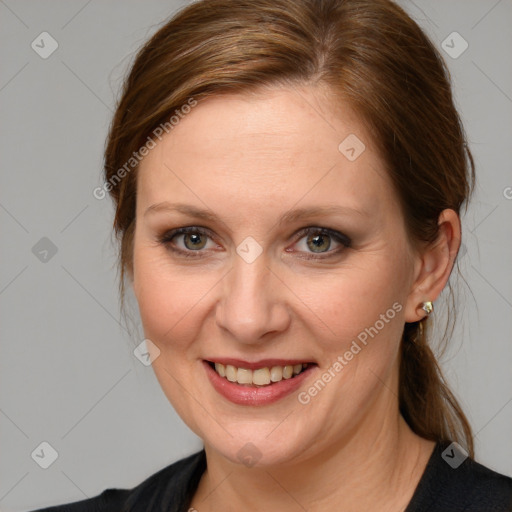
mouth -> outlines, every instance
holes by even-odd
[[[265,366],[252,369],[250,368],[240,367],[230,364],[225,364],[218,362],[206,361],[213,370],[221,377],[230,382],[245,386],[254,387],[266,387],[284,380],[292,379],[299,375],[309,367],[315,363],[298,363],[294,364]]]
[[[303,362],[296,360],[266,360],[254,363],[233,359],[224,359],[220,360],[202,360],[209,381],[217,393],[234,404],[248,406],[262,406],[272,404],[297,391],[319,366],[315,362]]]

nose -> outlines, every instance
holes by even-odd
[[[286,330],[290,323],[290,315],[285,298],[287,288],[279,278],[272,272],[264,255],[259,256],[253,263],[248,263],[236,254],[234,265],[223,281],[222,296],[217,304],[216,313],[216,322],[221,329],[227,332],[239,343],[256,345],[269,341],[271,333],[275,334]]]

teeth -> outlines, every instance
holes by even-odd
[[[284,379],[288,379],[292,377],[293,375],[293,366],[288,365],[283,367],[283,377]]]
[[[226,365],[225,371],[226,375],[226,377],[229,381],[234,382],[237,380],[237,370],[234,366],[230,365]]]
[[[248,369],[238,368],[237,373],[237,382],[240,384],[252,384],[253,382],[253,374],[252,370]]]
[[[279,366],[275,366],[271,368],[270,373],[270,377],[272,382],[278,382],[282,380],[283,376],[283,367]]]
[[[260,369],[254,370],[252,373],[252,383],[256,385],[266,385],[270,384],[271,379],[270,378],[270,370],[267,368],[262,368]]]
[[[215,368],[217,372],[221,377],[225,377],[226,376],[225,367],[223,364],[219,363],[215,363]]]
[[[285,379],[289,379],[299,374],[307,367],[307,363],[293,365],[266,367],[255,370],[235,367],[231,365],[225,365],[221,363],[215,363],[215,369],[218,374],[231,382],[236,382],[243,385],[265,386]]]

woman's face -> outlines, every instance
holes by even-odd
[[[152,366],[165,394],[186,423],[212,449],[236,463],[283,464],[318,456],[359,433],[375,438],[386,422],[396,421],[399,343],[404,324],[404,311],[414,281],[416,258],[408,243],[399,203],[383,164],[362,124],[347,105],[335,106],[319,88],[289,88],[253,95],[216,96],[198,104],[150,151],[141,164],[138,177],[133,283],[146,336],[160,351]],[[300,371],[302,362],[308,365],[302,372],[288,379],[290,371]],[[211,368],[216,361],[220,374]],[[187,227],[187,233],[173,231]]]

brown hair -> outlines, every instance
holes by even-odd
[[[434,241],[438,234],[438,216],[448,207],[458,213],[471,194],[474,182],[474,165],[453,100],[448,71],[438,52],[416,23],[398,6],[387,0],[202,0],[185,7],[158,31],[138,52],[125,83],[111,126],[105,152],[105,178],[116,207],[114,229],[120,241],[120,290],[122,304],[126,271],[131,274],[135,217],[137,165],[119,179],[119,171],[146,142],[158,125],[168,122],[170,116],[188,102],[219,94],[252,91],[262,87],[324,84],[338,98],[348,102],[365,123],[381,154],[399,197],[411,243]],[[435,357],[428,344],[427,329],[430,319],[405,324],[401,348],[399,403],[401,413],[413,431],[424,438],[436,441],[459,441],[473,456],[473,441],[469,423],[445,382]]]

